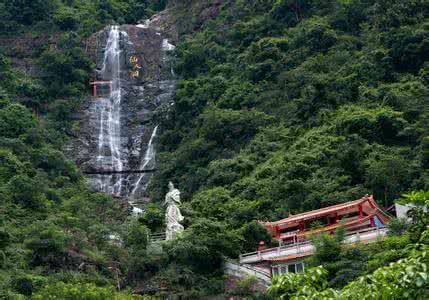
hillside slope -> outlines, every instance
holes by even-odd
[[[204,25],[201,31],[187,37],[178,47],[176,69],[181,78],[176,95],[176,105],[164,125],[159,144],[162,152],[161,173],[153,184],[153,198],[159,198],[168,179],[174,179],[180,186],[188,203],[189,214],[221,220],[237,228],[254,219],[275,219],[292,213],[355,199],[367,193],[374,193],[378,202],[386,208],[402,193],[411,189],[428,189],[427,160],[428,136],[428,50],[427,5],[421,1],[404,2],[364,1],[246,1],[227,1],[222,4],[220,16]]]
[[[260,240],[275,244],[255,220],[273,220],[292,214],[358,198],[372,192],[381,206],[387,208],[405,192],[411,202],[427,206],[428,193],[410,191],[429,190],[429,112],[428,108],[429,68],[429,6],[425,0],[246,0],[96,0],[0,0],[0,298],[16,299],[56,297],[60,299],[121,299],[144,298],[132,294],[193,298],[238,296],[268,299],[308,292],[305,297],[345,297],[369,290],[389,293],[387,297],[398,300],[405,295],[428,295],[429,283],[426,275],[429,214],[420,208],[415,210],[411,227],[398,221],[391,226],[392,236],[384,242],[344,249],[331,238],[322,236],[319,252],[308,265],[324,265],[318,276],[288,277],[275,283],[272,295],[259,294],[242,281],[238,290],[228,290],[222,268],[226,257],[236,259],[240,252],[253,251]],[[63,156],[64,146],[80,132],[75,113],[90,93],[88,85],[95,63],[87,53],[89,37],[107,25],[135,23],[149,17],[163,19],[165,30],[177,43],[174,72],[179,79],[174,104],[159,126],[158,151],[158,171],[150,185],[151,202],[141,218],[130,217],[130,208],[125,202],[102,193],[91,193],[78,167]],[[182,191],[185,232],[178,240],[151,245],[147,235],[164,230],[164,209],[161,204],[169,179]],[[367,280],[354,280],[363,274]]]
[[[0,248],[0,299],[24,299],[32,296],[36,299],[46,299],[46,295],[63,299],[71,294],[80,299],[87,297],[131,299],[130,292],[116,293],[116,288],[131,285],[132,277],[126,277],[133,272],[127,265],[132,251],[147,244],[147,229],[135,219],[129,219],[130,209],[127,203],[104,194],[90,192],[80,170],[63,155],[64,144],[72,138],[78,124],[73,115],[89,94],[89,79],[95,65],[87,53],[87,37],[109,24],[119,22],[135,22],[165,7],[165,1],[146,1],[138,3],[134,1],[15,1],[0,1]]]
[[[186,238],[170,249],[169,254],[176,259],[169,272],[181,278],[181,286],[196,289],[195,278],[215,278],[219,265],[208,265],[206,259],[213,261],[221,255],[235,257],[238,252],[254,251],[259,240],[271,241],[254,221],[259,220],[275,220],[293,214],[359,198],[365,194],[373,194],[380,205],[386,209],[405,192],[428,189],[429,104],[428,99],[428,4],[424,1],[281,1],[219,1],[218,16],[200,26],[196,17],[188,28],[196,28],[196,32],[188,32],[176,49],[176,72],[181,79],[178,83],[174,108],[162,124],[158,145],[159,171],[151,186],[151,199],[161,201],[168,181],[172,180],[183,193],[185,224],[188,228]],[[357,253],[352,251],[334,255],[328,277],[333,286],[341,286],[359,276],[407,255],[400,250],[410,242],[405,239]],[[216,289],[216,282],[212,280],[203,285]],[[385,256],[374,265],[364,262]],[[154,204],[150,209],[154,214],[162,209]],[[164,278],[173,287],[178,282]],[[183,295],[189,295],[185,288],[179,289]]]

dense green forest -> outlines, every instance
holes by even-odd
[[[374,194],[379,204],[387,208],[406,191],[428,189],[428,132],[429,128],[428,91],[428,4],[423,1],[283,1],[226,1],[218,18],[207,23],[201,31],[184,37],[176,50],[176,70],[180,76],[174,108],[163,125],[163,133],[159,140],[161,170],[152,186],[152,198],[158,200],[167,181],[173,177],[183,191],[186,202],[183,207],[190,226],[206,218],[205,223],[218,222],[237,235],[236,243],[241,252],[254,251],[258,240],[270,240],[254,221],[259,220],[276,220],[292,214],[359,198],[365,194]],[[374,265],[364,266],[363,262],[374,256],[387,258],[380,266],[403,255],[393,250],[403,248],[408,243],[404,238],[383,249],[390,253],[395,252],[398,256],[379,253],[380,245],[359,255],[353,252],[341,254],[329,271],[330,286],[340,287],[357,276],[374,270]],[[187,264],[195,264],[195,255],[191,255]],[[188,251],[198,251],[188,244]],[[201,264],[193,270],[200,273]],[[214,231],[207,227],[207,234]],[[225,248],[223,254],[230,255]]]
[[[71,116],[88,92],[87,85],[94,66],[84,50],[84,39],[109,24],[133,22],[149,16],[165,7],[165,1],[107,1],[10,0],[0,2],[0,156],[0,299],[24,299],[32,295],[36,299],[87,299],[131,299],[124,286],[124,294],[115,293],[118,282],[133,282],[134,252],[146,247],[147,229],[135,219],[128,218],[129,212],[124,204],[107,195],[91,193],[74,163],[65,159],[62,150],[73,125]],[[34,76],[12,66],[12,60],[27,60],[40,71]],[[14,47],[6,42],[12,37],[25,44],[29,40],[43,40],[37,46],[30,49]],[[116,243],[109,237],[112,233],[123,241],[123,245]],[[57,47],[50,47],[53,42]]]
[[[89,92],[87,85],[95,64],[84,51],[84,39],[109,24],[134,23],[164,9],[168,1],[110,0],[0,0],[0,299],[131,299],[131,289],[142,284],[157,287],[147,292],[197,298],[224,293],[223,261],[225,257],[236,258],[240,252],[253,251],[260,240],[275,244],[255,220],[274,220],[300,212],[360,198],[365,194],[373,194],[380,205],[386,208],[398,200],[416,204],[411,225],[396,220],[390,225],[391,235],[383,242],[350,248],[342,247],[335,236],[316,237],[317,253],[307,264],[315,267],[302,275],[289,275],[276,279],[268,293],[257,293],[243,283],[242,288],[227,294],[260,299],[423,299],[429,297],[427,212],[429,183],[429,43],[428,2],[423,0],[222,0],[218,17],[201,24],[185,8],[196,2],[211,4],[208,0],[184,1],[176,12],[184,18],[180,38],[174,56],[178,82],[174,105],[161,124],[161,135],[157,140],[159,169],[149,189],[152,201],[142,218],[131,218],[124,203],[107,195],[89,192],[82,175],[73,163],[65,159],[62,150],[74,127],[72,115]],[[146,234],[163,230],[164,214],[161,202],[168,180],[173,180],[182,192],[185,231],[179,239],[160,245],[149,244]],[[6,42],[10,37],[43,41],[28,51],[10,47]],[[28,74],[14,67],[12,60],[28,59],[38,68],[39,74]],[[49,47],[53,38],[57,47]]]

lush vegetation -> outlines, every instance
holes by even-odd
[[[61,151],[73,125],[72,114],[82,100],[94,64],[84,52],[85,38],[109,23],[132,23],[164,8],[167,1],[109,0],[2,0],[0,4],[0,39],[23,39],[19,47],[10,48],[6,41],[0,50],[0,298],[71,299],[131,299],[130,287],[149,293],[165,293],[194,298],[222,293],[224,288],[222,265],[224,257],[236,258],[240,252],[253,251],[259,241],[274,243],[255,220],[272,220],[299,212],[358,198],[367,193],[373,193],[380,205],[387,208],[404,193],[408,193],[404,200],[427,205],[427,193],[416,191],[429,189],[429,139],[428,132],[429,44],[428,3],[422,0],[234,0],[224,1],[216,18],[205,22],[188,15],[186,28],[199,28],[181,37],[176,53],[176,72],[180,78],[175,97],[175,105],[162,123],[162,134],[158,140],[159,171],[149,191],[154,202],[140,219],[129,218],[126,206],[108,196],[89,192],[76,166],[65,158]],[[371,299],[428,297],[427,258],[427,212],[419,208],[412,211],[413,224],[408,226],[397,220],[390,225],[393,235],[383,242],[364,247],[347,248],[340,245],[341,235],[316,237],[317,253],[308,263],[314,267],[304,274],[279,277],[266,297],[281,297],[299,299],[343,299],[364,298],[363,291],[371,291]],[[173,180],[183,193],[186,232],[178,240],[160,245],[148,244],[147,233],[163,230],[163,209],[159,204],[169,180]],[[12,67],[11,60],[26,59],[38,71],[34,74]],[[252,296],[251,279],[241,282],[237,294]],[[43,40],[29,50],[22,46],[27,40]]]
[[[324,267],[318,265],[302,274],[289,274],[276,277],[269,290],[273,297],[289,299],[427,299],[429,295],[429,279],[428,275],[429,259],[429,231],[427,227],[429,223],[429,192],[413,192],[401,200],[406,203],[411,203],[416,206],[409,213],[412,220],[408,229],[401,232],[391,230],[391,234],[400,234],[396,236],[392,236],[369,247],[353,247],[349,249],[341,248],[339,244],[335,247],[335,242],[327,243],[316,243],[317,247],[316,255],[312,258],[314,266],[324,263]],[[323,261],[316,261],[323,256]],[[332,237],[324,237],[326,241]],[[338,251],[332,251],[333,247]]]
[[[62,151],[73,123],[71,117],[87,92],[87,84],[94,65],[85,53],[84,40],[88,35],[113,22],[134,22],[149,15],[165,6],[164,1],[61,1],[57,0],[29,1],[0,1],[0,142],[0,299],[25,299],[32,296],[36,299],[132,299],[131,292],[124,287],[132,281],[133,263],[131,259],[137,251],[146,247],[148,229],[135,219],[130,219],[127,205],[106,195],[89,192],[81,174],[74,164],[65,158]],[[19,67],[18,61],[26,61],[36,72],[30,72]],[[42,41],[34,47],[25,44],[36,40]],[[124,292],[116,292],[118,286]]]
[[[155,12],[164,9],[166,4],[166,0],[147,0],[143,1],[135,0],[97,0],[93,1],[77,0],[2,0],[0,3],[0,30],[2,33],[15,34],[24,32],[32,31],[46,32],[59,29],[65,31],[75,31],[84,36],[86,36],[99,30],[109,22],[113,22],[122,24],[127,23],[133,23],[150,16]]]
[[[428,34],[425,17],[429,8],[424,1],[357,1],[295,1],[268,1],[230,1],[225,4],[221,17],[208,23],[203,31],[185,39],[177,49],[177,70],[182,77],[177,90],[176,104],[164,126],[164,133],[160,141],[162,172],[153,186],[162,187],[168,178],[174,178],[181,186],[195,213],[205,217],[214,215],[210,209],[217,209],[216,218],[234,222],[239,214],[243,221],[280,217],[295,212],[357,198],[366,193],[373,193],[381,204],[387,208],[404,191],[426,188],[428,184],[427,161],[427,103],[428,89],[426,77],[427,63],[426,38]],[[154,189],[154,197],[163,194]],[[221,198],[213,201],[212,194]],[[235,210],[229,209],[230,205],[237,206]]]
[[[256,1],[225,1],[218,17],[205,23],[199,32],[187,35],[178,46],[176,52],[176,70],[181,79],[178,83],[175,106],[163,124],[163,132],[159,139],[160,172],[152,185],[152,199],[160,199],[169,180],[173,179],[182,191],[185,202],[182,206],[189,227],[203,219],[222,223],[228,232],[235,232],[240,251],[254,251],[258,240],[270,242],[253,220],[274,220],[292,214],[359,198],[366,194],[373,194],[381,206],[388,208],[403,192],[428,189],[428,112],[427,49],[429,5],[424,1],[340,0]],[[403,257],[401,248],[410,243],[407,237],[392,238],[391,246],[374,246],[373,251],[359,248],[324,254],[332,261],[320,260],[325,263],[331,286],[340,287],[357,277]],[[365,261],[378,253],[382,258],[384,249],[390,257],[366,266]],[[194,277],[200,276],[201,270],[195,270]]]

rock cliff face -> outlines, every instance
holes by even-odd
[[[223,0],[170,0],[168,3],[167,10],[172,11],[176,25],[178,29],[179,34],[186,32],[194,31],[198,31],[203,27],[206,22],[217,17],[220,12],[220,7],[227,1]]]
[[[74,160],[86,175],[91,187],[95,190],[107,192],[117,196],[132,199],[133,203],[145,200],[145,190],[153,173],[134,173],[136,171],[156,169],[155,148],[157,129],[157,121],[173,103],[172,98],[175,86],[173,70],[169,53],[174,48],[173,44],[177,43],[181,35],[201,28],[207,21],[216,17],[224,0],[188,1],[170,1],[167,9],[148,20],[141,21],[139,25],[129,25],[115,26],[117,33],[115,43],[112,43],[112,26],[108,27],[91,37],[87,43],[87,50],[96,62],[96,69],[94,73],[94,81],[111,81],[113,88],[111,97],[94,97],[87,99],[76,117],[80,125],[77,138],[67,145],[65,152],[68,157]]]
[[[95,190],[107,192],[117,196],[143,200],[144,192],[152,173],[134,173],[128,171],[137,171],[155,168],[154,146],[157,130],[157,119],[172,103],[172,97],[174,90],[174,78],[169,53],[174,47],[171,43],[168,35],[159,27],[148,21],[143,24],[108,27],[93,36],[88,42],[88,51],[95,61],[97,68],[94,73],[94,79],[98,81],[110,81],[112,85],[112,94],[88,98],[77,117],[80,126],[77,139],[73,140],[65,149],[66,155],[77,162],[83,172],[92,174],[87,176],[91,187]]]

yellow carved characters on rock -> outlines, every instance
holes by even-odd
[[[129,76],[132,78],[138,78],[140,75],[140,69],[142,69],[142,68],[139,64],[139,60],[137,56],[131,56],[129,60],[129,61],[132,65],[132,69],[129,73]]]
[[[130,77],[134,78],[138,78],[139,76],[139,71],[137,70],[132,70],[134,71],[130,71],[129,76],[130,74]]]

